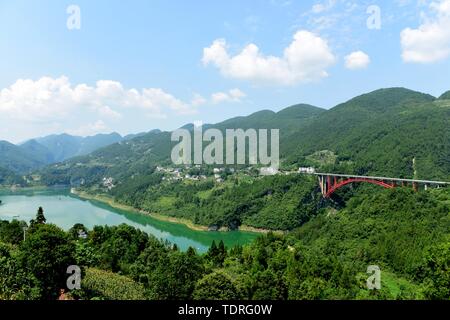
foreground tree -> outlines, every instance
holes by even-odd
[[[36,218],[31,220],[30,223],[30,228],[33,229],[38,225],[47,223],[46,222],[46,219],[44,215],[44,211],[42,207],[39,207],[36,216]]]
[[[234,300],[243,298],[243,294],[228,276],[219,271],[216,271],[212,273],[207,275],[198,281],[193,294],[193,298],[197,300]]]
[[[423,280],[425,286],[424,291],[425,296],[429,299],[448,300],[450,299],[450,241],[433,247],[428,250],[425,257],[423,265],[419,268],[420,276]]]
[[[15,252],[11,245],[6,245],[0,242],[0,300],[31,300],[40,298],[40,292],[39,283],[33,275],[26,271],[19,265],[18,261],[15,257],[16,252]]]
[[[68,276],[66,272],[69,266],[75,264],[75,260],[73,257],[75,250],[73,243],[69,242],[67,234],[55,225],[40,224],[35,226],[33,230],[28,234],[27,238],[22,244],[20,248],[19,260],[22,268],[27,272],[31,273],[41,284],[42,294],[42,299],[55,299],[58,295],[59,289],[66,287],[66,280]]]
[[[25,222],[16,220],[14,220],[10,222],[8,221],[0,221],[0,241],[6,243],[15,244],[19,244],[23,239],[23,229],[27,226]]]

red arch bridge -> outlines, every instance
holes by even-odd
[[[423,186],[426,190],[430,187],[439,187],[450,186],[450,182],[449,182],[409,179],[394,178],[382,177],[368,176],[348,175],[343,174],[321,173],[314,173],[314,175],[318,176],[320,187],[324,198],[329,198],[335,191],[344,186],[349,184],[361,182],[369,183],[381,186],[385,188],[394,188],[398,186],[412,186],[415,191],[419,191],[419,187]]]

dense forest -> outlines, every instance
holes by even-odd
[[[27,223],[18,221],[0,221],[0,299],[58,299],[66,285],[68,265],[79,265],[82,270],[81,289],[63,293],[66,299],[313,299],[450,299],[450,237],[450,192],[444,189],[415,193],[411,190],[400,188],[393,190],[384,190],[356,196],[340,211],[323,211],[295,230],[284,235],[266,234],[247,246],[227,248],[221,243],[213,243],[206,254],[200,255],[191,248],[184,252],[169,243],[161,241],[127,225],[112,227],[98,226],[89,231],[82,225],[76,225],[67,232],[47,223],[42,208],[30,224],[24,240],[23,228]],[[378,265],[381,270],[381,290],[368,290],[366,284],[368,265]]]
[[[134,179],[134,183],[127,183],[119,186],[110,193],[117,202],[150,212],[154,212],[178,218],[182,218],[190,220],[196,224],[219,228],[237,229],[241,225],[273,230],[290,230],[301,225],[312,217],[319,210],[322,200],[321,194],[317,192],[318,186],[315,179],[298,175],[287,176],[279,175],[260,178],[253,178],[238,176],[231,176],[223,183],[217,184],[212,181],[196,182],[191,181],[175,183],[160,181],[160,176],[154,175],[140,179]]]

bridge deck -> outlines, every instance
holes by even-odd
[[[314,175],[319,176],[330,176],[334,177],[351,178],[371,179],[376,180],[392,181],[403,182],[418,183],[422,184],[439,185],[450,185],[450,182],[437,181],[425,180],[409,179],[395,178],[383,177],[369,176],[347,175],[343,174],[323,173],[314,173]]]

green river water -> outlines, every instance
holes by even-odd
[[[245,244],[250,242],[259,235],[255,233],[239,231],[225,232],[218,232],[196,231],[180,224],[158,220],[147,215],[114,208],[106,204],[95,201],[81,199],[73,195],[67,190],[28,190],[16,192],[0,191],[0,199],[2,203],[0,207],[0,220],[23,220],[27,222],[35,217],[38,207],[43,207],[47,223],[53,223],[66,230],[70,229],[75,223],[81,223],[90,229],[96,225],[119,225],[123,223],[136,227],[160,239],[169,241],[176,244],[182,250],[192,247],[201,253],[205,252],[214,240],[217,242],[223,240],[228,247],[238,244]]]

